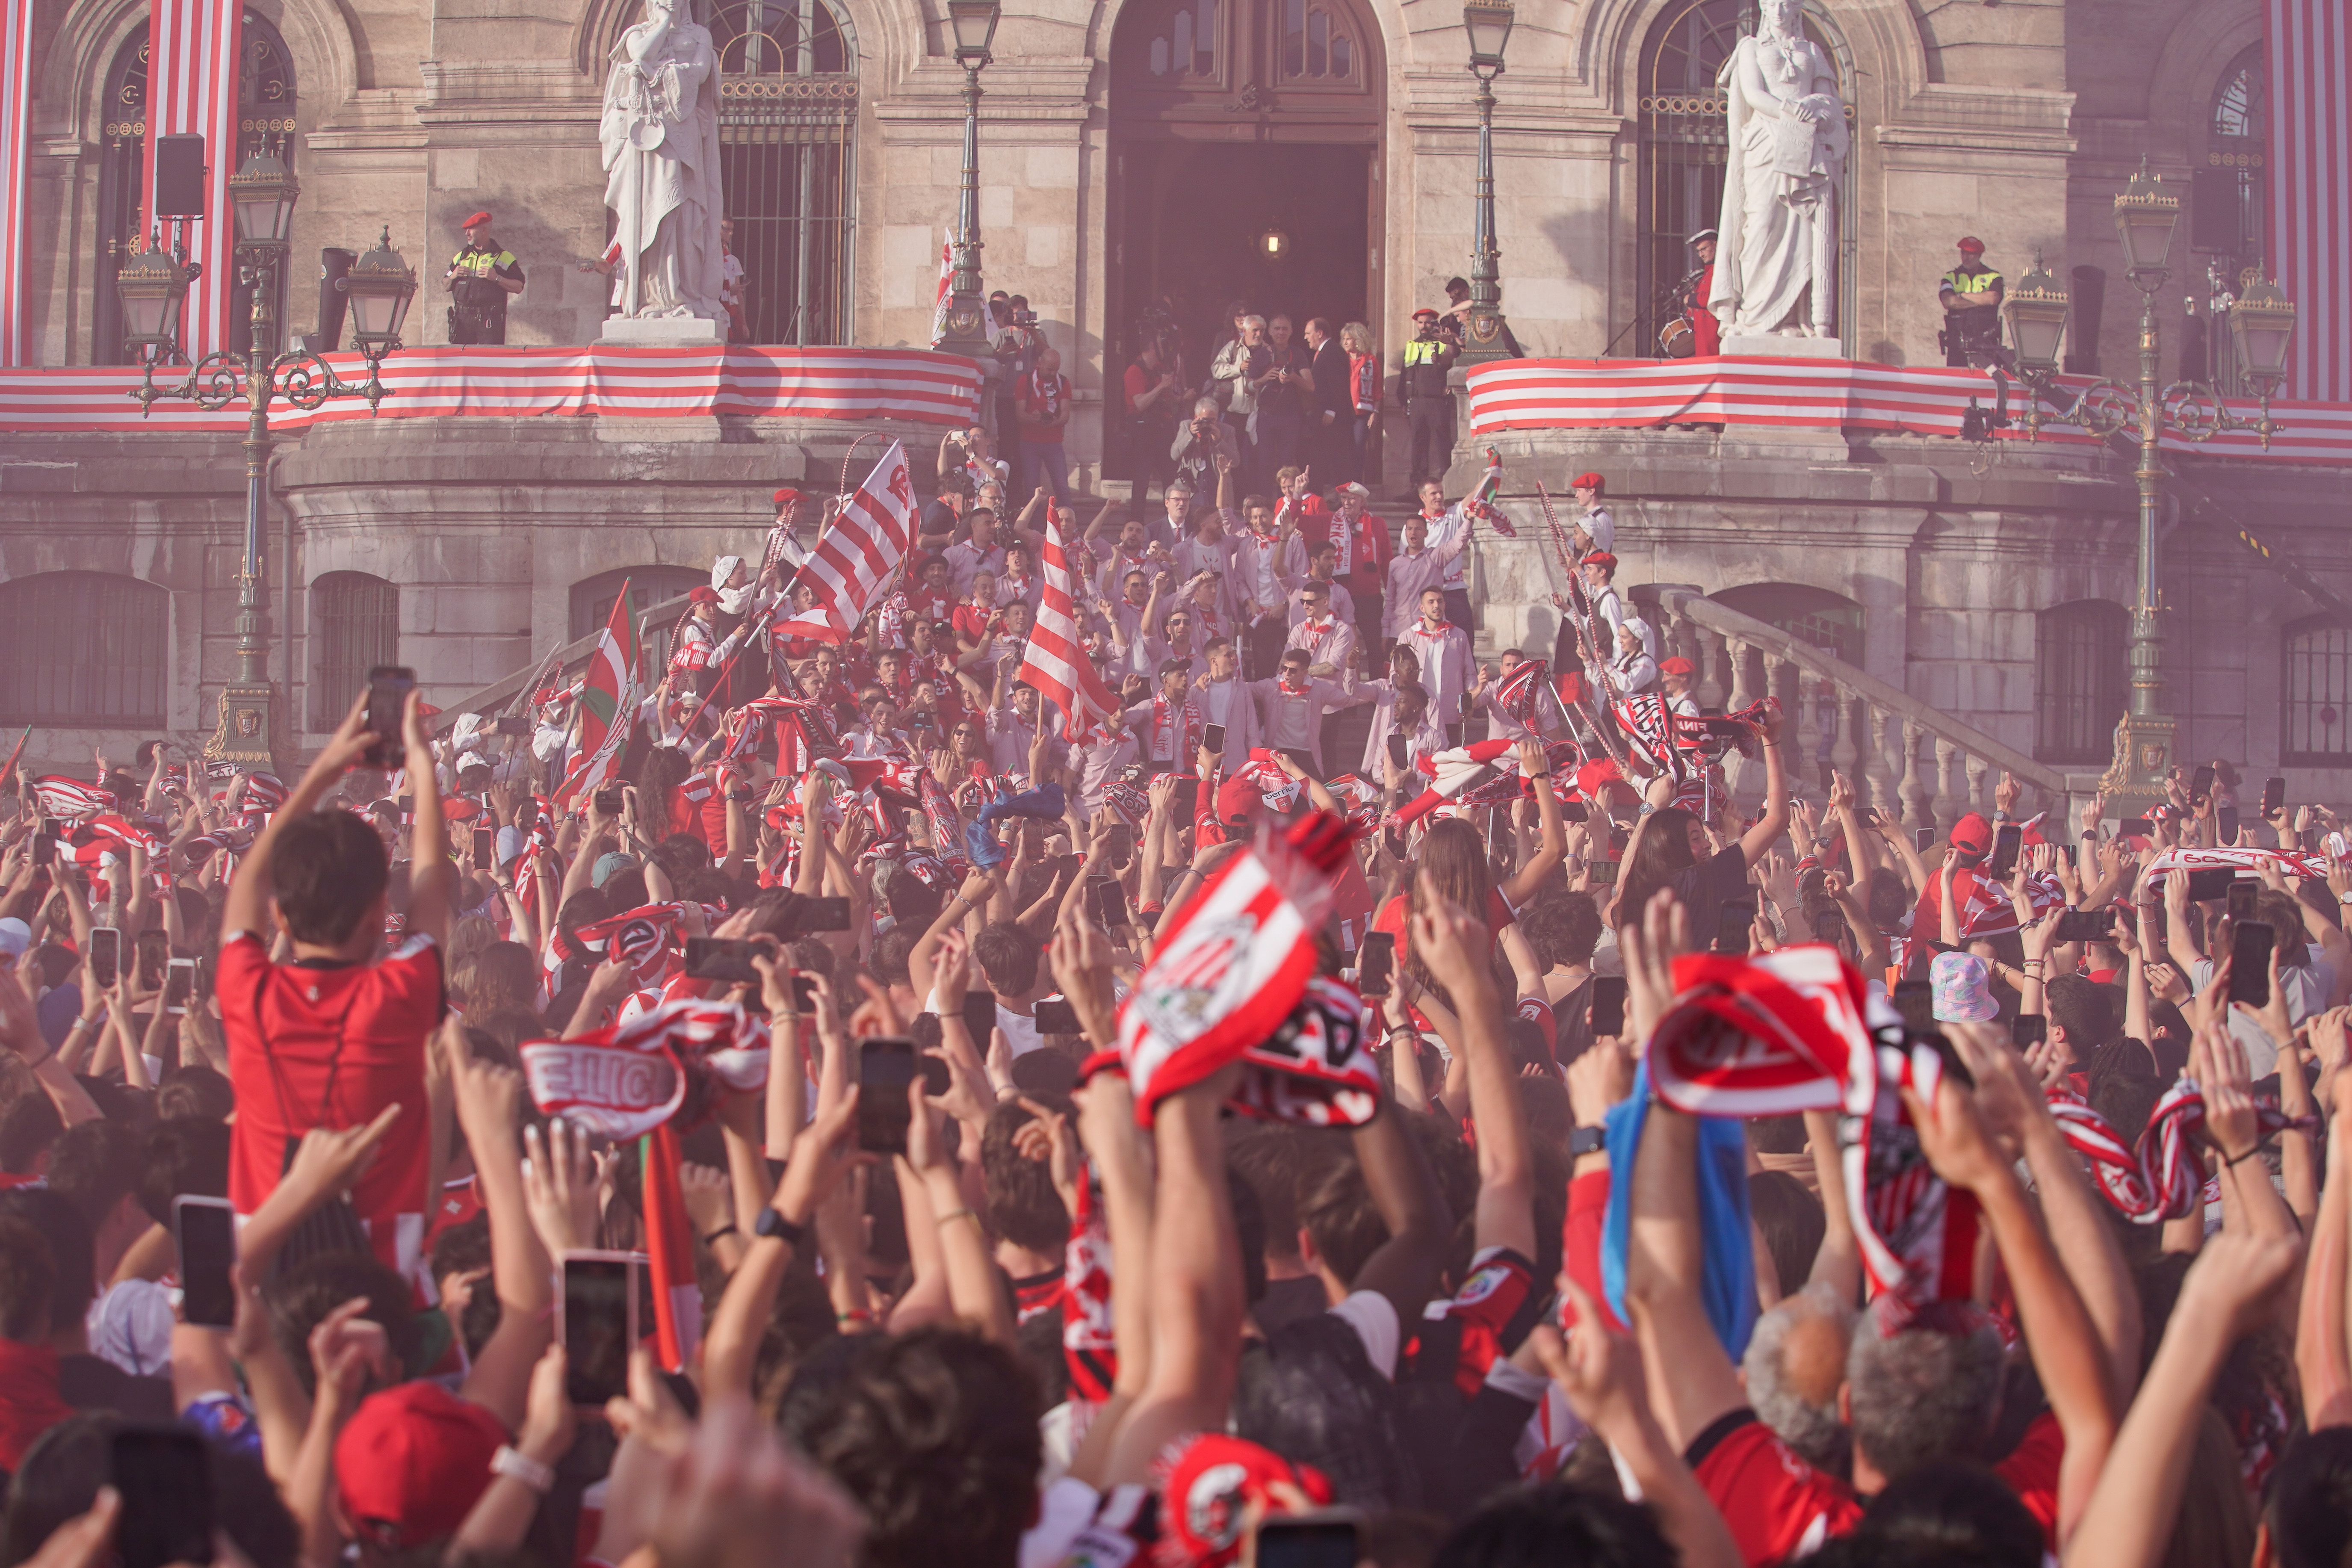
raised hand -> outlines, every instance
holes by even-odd
[[[599,1238],[599,1168],[586,1131],[560,1116],[550,1119],[544,1136],[536,1125],[526,1125],[523,1134],[526,1157],[522,1172],[526,1201],[532,1226],[551,1258],[568,1251],[593,1249]]]

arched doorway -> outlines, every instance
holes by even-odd
[[[1164,304],[1183,345],[1187,384],[1202,382],[1229,301],[1244,299],[1261,313],[1370,323],[1377,338],[1384,225],[1380,155],[1386,69],[1378,28],[1363,0],[1132,0],[1115,26],[1110,53],[1110,194],[1106,436],[1108,474],[1137,473],[1118,389],[1147,310]]]

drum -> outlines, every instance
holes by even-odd
[[[1685,316],[1676,316],[1663,326],[1659,334],[1659,347],[1662,356],[1671,358],[1692,357],[1696,352],[1696,340],[1691,321]]]

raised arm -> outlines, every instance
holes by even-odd
[[[1783,758],[1782,719],[1774,713],[1762,721],[1762,748],[1766,769],[1766,797],[1762,816],[1741,837],[1740,845],[1747,862],[1752,868],[1786,831],[1789,820],[1789,791]]]
[[[1412,915],[1412,947],[1453,998],[1461,1032],[1461,1053],[1466,1060],[1468,1100],[1475,1135],[1479,1184],[1476,1202],[1475,1247],[1506,1247],[1531,1261],[1536,1255],[1532,1168],[1525,1109],[1492,973],[1487,928],[1444,898],[1424,872],[1420,890],[1426,908]]]

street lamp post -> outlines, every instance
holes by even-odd
[[[2164,801],[2176,754],[2176,721],[2166,707],[2163,687],[2157,551],[2162,437],[2168,432],[2200,444],[2225,430],[2252,430],[2266,448],[2276,426],[2270,417],[2270,399],[2283,383],[2295,308],[2275,286],[2252,278],[2230,310],[2231,328],[2246,376],[2257,389],[2262,413],[2252,422],[2235,417],[2211,386],[2194,380],[2158,384],[2160,338],[2155,302],[2168,276],[2168,257],[2180,203],[2144,165],[2113,205],[2129,279],[2143,294],[2137,389],[2101,379],[2064,400],[2051,386],[2070,309],[2066,293],[2039,263],[2004,304],[2027,391],[2024,418],[2030,438],[2038,438],[2045,397],[2059,406],[2045,421],[2078,425],[2105,437],[2136,426],[2138,449],[2135,476],[2138,493],[2137,584],[2131,621],[2129,706],[2117,725],[2114,760],[2099,785],[2111,803],[2127,810]]]
[[[992,61],[990,47],[1001,11],[1000,0],[947,0],[956,59],[966,74],[961,182],[946,333],[934,347],[977,359],[991,353],[982,289],[978,173],[980,71]]]
[[[1506,343],[1504,317],[1501,309],[1495,208],[1492,125],[1494,103],[1493,80],[1503,72],[1505,50],[1515,16],[1508,0],[1465,0],[1462,12],[1470,44],[1469,68],[1478,79],[1477,105],[1479,122],[1473,242],[1470,274],[1471,296],[1465,345],[1458,363],[1467,364],[1511,357]]]
[[[399,347],[399,331],[416,286],[415,275],[391,247],[387,234],[341,286],[352,295],[355,333],[369,369],[364,384],[344,383],[320,355],[309,350],[275,353],[276,325],[269,303],[274,279],[286,259],[298,184],[278,157],[266,150],[255,153],[227,184],[235,218],[240,281],[251,289],[250,344],[245,355],[216,349],[198,360],[179,385],[157,387],[153,364],[173,350],[189,274],[155,249],[123,269],[117,286],[145,368],[142,385],[129,393],[148,416],[158,400],[184,399],[215,411],[243,395],[248,405],[244,556],[238,581],[236,679],[222,689],[216,731],[205,748],[207,756],[255,768],[274,769],[278,718],[262,634],[262,523],[271,437],[268,410],[278,397],[308,411],[341,396],[364,397],[373,413],[386,392],[377,374],[383,355]]]

